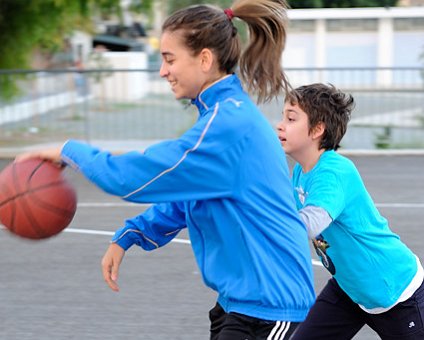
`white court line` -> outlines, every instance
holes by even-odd
[[[151,204],[141,203],[121,202],[79,202],[81,203],[77,203],[77,207],[80,208],[91,208],[116,207],[147,207],[151,206]]]
[[[377,203],[376,205],[377,207],[388,208],[424,208],[424,203]]]
[[[142,204],[127,202],[81,202],[76,205],[80,208],[85,208],[124,207],[132,207],[136,206],[146,208],[152,205],[150,204]],[[113,236],[115,232],[108,231],[85,229],[67,228],[62,232],[97,235]],[[424,208],[424,203],[376,203],[376,207],[389,208]],[[183,244],[191,244],[190,240],[185,239],[181,239],[175,238],[171,242]],[[312,259],[312,265],[317,266],[323,267],[322,263],[318,260]],[[0,224],[0,229],[5,227]]]
[[[113,236],[115,232],[107,231],[96,230],[84,229],[71,228],[67,228],[62,231],[64,232],[74,233],[87,234],[100,235]],[[191,244],[191,241],[187,239],[180,239],[176,238],[172,240],[171,241],[171,242],[185,244]],[[312,259],[312,264],[316,266],[320,266],[323,267],[323,265],[320,261]]]
[[[141,204],[126,202],[81,202],[76,205],[80,208],[91,208],[95,207],[99,208],[116,207],[134,207],[134,206],[146,208],[152,205],[150,204]],[[112,236],[114,235],[114,232],[108,231],[96,230],[88,229],[66,228],[63,232],[95,235]],[[376,203],[376,207],[389,208],[420,208],[420,209],[424,208],[424,203]],[[190,240],[185,239],[181,239],[175,238],[171,242],[183,244],[191,244]],[[312,259],[312,264],[315,266],[323,266],[321,262],[317,260]],[[4,228],[4,226],[0,225],[0,229]]]
[[[64,232],[70,233],[85,234],[98,235],[109,236],[113,236],[115,232],[98,230],[85,229],[71,228],[67,228],[62,231]],[[191,244],[191,241],[186,239],[180,239],[176,238],[171,241],[171,242],[183,244]],[[317,260],[312,259],[312,264],[316,266],[323,266],[321,262]],[[4,226],[0,224],[0,229],[5,229],[5,227]]]
[[[112,236],[116,233],[111,231],[97,230],[92,229],[72,228],[65,228],[62,232],[73,233],[82,234],[99,235],[108,236]],[[184,239],[174,239],[170,242],[180,243],[183,244],[191,244],[190,240]],[[6,229],[5,225],[0,224],[0,229]]]
[[[74,233],[87,234],[98,235],[113,236],[116,232],[108,231],[97,230],[87,229],[71,228],[67,228],[62,231],[64,232]],[[177,239],[177,238],[170,241],[172,242],[186,244],[191,244],[190,240],[184,239]]]
[[[312,265],[323,267],[323,266],[322,262],[318,260],[312,259]]]

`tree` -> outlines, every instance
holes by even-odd
[[[289,1],[290,7],[294,9],[295,8],[320,8],[324,7],[323,4],[323,0],[297,0],[295,1]]]
[[[66,37],[71,35],[76,29],[92,32],[92,18],[94,14],[114,14],[122,18],[120,0],[38,0],[34,1],[22,0],[0,0],[0,45],[2,49],[0,56],[0,69],[26,69],[30,68],[33,52],[37,50],[46,54],[52,54],[62,49],[66,41]],[[0,76],[0,97],[6,98],[12,96],[16,91],[13,80],[5,76]],[[149,9],[153,0],[132,0],[133,9],[140,11]]]
[[[32,53],[35,48],[48,52],[55,52],[62,48],[65,41],[64,37],[69,36],[74,30],[79,29],[86,31],[91,31],[92,15],[96,13],[114,13],[121,16],[120,0],[39,0],[35,1],[21,0],[0,0],[0,44],[3,48],[0,57],[0,69],[29,68]]]

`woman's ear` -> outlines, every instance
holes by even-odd
[[[214,55],[210,49],[206,48],[204,48],[200,53],[199,55],[201,64],[201,67],[204,72],[208,72],[211,70],[214,60]]]

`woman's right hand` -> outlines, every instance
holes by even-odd
[[[19,162],[25,160],[32,158],[40,158],[46,160],[48,160],[54,163],[60,164],[62,163],[61,156],[62,147],[54,147],[46,149],[31,151],[20,154],[16,156],[15,161]]]
[[[117,283],[118,276],[119,270],[120,265],[125,254],[125,250],[116,243],[112,243],[109,247],[104,256],[101,263],[103,277],[105,281],[112,290],[117,292],[119,291],[119,287]]]

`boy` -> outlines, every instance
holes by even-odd
[[[423,269],[417,256],[390,230],[386,219],[381,216],[366,189],[357,169],[351,161],[336,152],[345,133],[354,103],[352,96],[345,94],[331,85],[311,84],[294,89],[286,98],[282,120],[277,125],[278,135],[284,150],[297,162],[293,170],[293,184],[296,203],[317,253],[332,276],[317,298],[304,323],[300,324],[292,339],[350,339],[367,323],[382,339],[424,339],[423,319],[424,315],[424,300]]]

